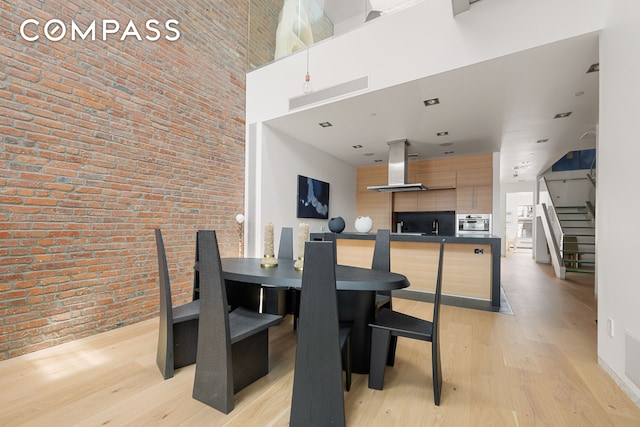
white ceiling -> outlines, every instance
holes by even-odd
[[[381,90],[306,109],[268,122],[269,126],[357,167],[387,161],[387,141],[406,138],[410,141],[409,154],[417,154],[417,160],[495,152],[501,152],[501,182],[529,182],[569,151],[595,147],[595,133],[598,120],[598,72],[586,74],[590,66],[598,62],[598,35],[594,33],[562,41]],[[425,107],[423,100],[438,97],[441,104]],[[555,114],[572,112],[568,118],[554,119]],[[334,126],[323,128],[318,123],[329,121]],[[448,132],[448,136],[435,136],[442,131]],[[542,139],[549,139],[543,143],[536,143]],[[355,150],[353,145],[363,145]]]

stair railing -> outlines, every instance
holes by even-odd
[[[586,203],[586,206],[589,213],[591,215],[592,221],[595,221],[595,216],[596,194],[596,172],[595,161],[596,159],[594,155],[590,168],[590,170],[587,174],[587,176],[592,185],[592,187],[589,192],[589,199]]]
[[[536,214],[541,220],[546,239],[555,273],[558,278],[564,279],[566,275],[566,268],[562,260],[561,251],[560,246],[553,231],[552,222],[550,217],[555,214],[555,209],[548,209],[547,204],[545,203],[540,203],[537,207]],[[562,242],[562,238],[560,238],[559,242]],[[550,213],[551,210],[554,214]]]

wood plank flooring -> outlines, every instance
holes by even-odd
[[[352,390],[344,395],[349,426],[640,426],[640,410],[598,365],[596,351],[596,302],[593,289],[593,276],[570,276],[567,281],[556,280],[550,267],[536,264],[529,253],[515,252],[503,258],[502,285],[515,315],[502,314],[448,306],[442,307],[442,355],[444,380],[441,407],[434,406],[431,378],[430,348],[428,343],[400,338],[398,345],[396,366],[387,369],[384,391],[368,390],[367,376],[354,374]],[[226,416],[192,398],[194,365],[178,370],[174,378],[164,381],[155,364],[157,319],[151,320],[16,358],[0,362],[0,426],[287,426],[289,419],[296,337],[288,316],[280,327],[272,328],[270,339],[270,373],[235,396],[236,408]],[[427,318],[431,316],[432,304],[395,298],[394,309]]]

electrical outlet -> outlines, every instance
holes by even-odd
[[[614,322],[612,318],[608,318],[607,321],[607,332],[610,337],[614,337]]]
[[[475,248],[474,251],[475,254],[483,254],[484,252],[485,251],[481,248]]]

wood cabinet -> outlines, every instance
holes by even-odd
[[[492,168],[474,168],[470,169],[461,170],[457,171],[456,208],[457,213],[492,213],[492,189],[493,173]]]
[[[367,167],[358,169],[356,179],[356,216],[368,216],[372,219],[373,225],[372,232],[391,227],[391,209],[392,193],[378,192],[368,190],[367,187],[386,183],[388,178],[388,168],[384,165]]]
[[[456,211],[459,213],[492,213],[492,186],[465,186],[456,188]]]
[[[456,211],[462,213],[492,213],[493,159],[492,153],[483,155],[427,160],[409,163],[408,182],[420,182],[429,189],[425,191],[389,193],[377,193],[366,189],[370,186],[383,184],[388,181],[388,165],[379,165],[357,168],[356,186],[357,186],[356,215],[368,215],[374,220],[373,230],[391,227],[392,212],[449,211]]]
[[[477,168],[473,169],[457,170],[457,187],[468,186],[492,185],[493,177],[493,173],[492,168]]]
[[[418,206],[418,200],[419,194],[424,193],[420,191],[413,191],[411,192],[400,192],[394,193],[393,198],[393,212],[412,212],[416,211],[421,210]]]
[[[422,172],[416,174],[416,178],[417,182],[421,183],[426,186],[429,190],[444,189],[451,189],[456,188],[456,170],[451,170],[449,171],[444,171]]]
[[[447,190],[430,190],[418,193],[417,198],[417,211],[447,211],[456,210],[456,189],[449,189]]]
[[[493,297],[493,286],[499,286],[499,281],[494,284],[493,269],[493,257],[497,256],[499,261],[499,253],[493,253],[491,244],[484,239],[472,242],[457,243],[455,238],[449,238],[444,254],[443,293],[465,299],[491,301]],[[414,292],[434,292],[439,252],[439,243],[431,241],[415,241],[397,240],[407,238],[394,236],[390,244],[391,271],[406,275],[411,284],[410,290]],[[336,240],[338,264],[370,268],[375,241],[370,235],[361,239],[353,239],[341,233]]]

